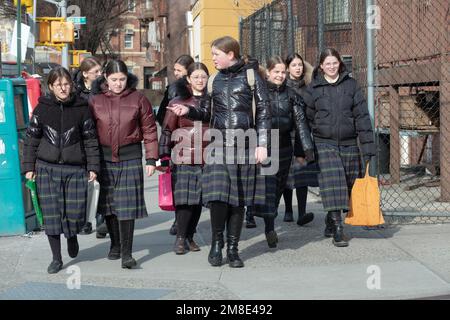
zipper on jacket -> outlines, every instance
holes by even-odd
[[[60,138],[59,145],[59,161],[57,161],[61,164],[65,163],[64,162],[62,158],[63,144],[63,114],[64,108],[63,103],[60,103],[61,114],[60,121],[61,126],[60,129],[59,140]]]
[[[279,122],[280,116],[279,99],[279,93],[277,89],[275,92],[276,93],[277,109],[277,128],[279,131],[280,134],[280,124]]]

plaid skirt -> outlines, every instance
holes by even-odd
[[[144,198],[144,176],[142,161],[141,159],[135,159],[116,162],[103,161],[101,164],[101,170],[99,178],[100,187],[100,191],[98,207],[98,213],[106,216],[114,214],[120,220],[140,219],[148,216]]]
[[[206,155],[206,162],[203,167],[202,182],[202,201],[204,206],[209,207],[209,203],[215,201],[224,202],[234,207],[250,206],[256,203],[261,204],[265,204],[265,180],[263,175],[261,175],[261,169],[260,165],[252,164],[250,160],[250,150],[241,150],[238,152],[235,147],[217,147],[214,151]],[[234,157],[228,157],[229,151]]]
[[[342,210],[348,210],[349,206],[349,198],[355,179],[361,176],[361,167],[360,154],[358,146],[336,146],[323,143],[317,143],[318,157],[318,161],[320,169],[319,180],[320,193],[325,211]]]
[[[202,166],[198,165],[174,165],[172,168],[172,182],[174,198],[175,205],[198,205],[202,203],[202,188],[201,184],[202,176]]]
[[[84,167],[77,166],[53,164],[38,160],[36,162],[36,177],[37,193],[43,216],[44,227],[46,235],[59,235],[63,233],[66,238],[72,237],[79,233],[85,222],[86,214],[88,178],[88,173]]]
[[[252,213],[253,215],[261,217],[276,217],[279,203],[287,182],[293,155],[293,150],[291,145],[290,147],[286,147],[279,150],[279,168],[276,174],[272,175],[264,176],[265,180],[265,196],[266,200],[265,204],[261,205],[257,205],[248,208],[248,211]]]

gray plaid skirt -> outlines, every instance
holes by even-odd
[[[88,173],[84,167],[77,166],[53,164],[38,160],[36,162],[36,175],[37,193],[43,216],[44,227],[46,235],[59,235],[63,233],[66,238],[72,237],[79,233],[85,222],[86,216]]]
[[[317,143],[318,157],[318,161],[320,169],[319,179],[320,193],[325,211],[342,210],[348,210],[349,206],[349,198],[355,179],[361,176],[361,167],[360,154],[358,146],[336,146],[323,143]]]
[[[202,181],[202,201],[204,206],[209,207],[209,203],[213,201],[220,201],[236,207],[249,206],[256,204],[265,204],[265,181],[264,177],[261,173],[260,165],[251,164],[248,150],[244,151],[242,156],[232,158],[231,164],[229,159],[225,159],[228,150],[222,149],[217,149],[213,155],[217,161],[213,161],[209,157],[203,168]],[[234,154],[238,154],[236,150]]]
[[[275,175],[269,175],[265,176],[265,204],[261,205],[256,205],[247,209],[251,212],[256,216],[263,217],[276,217],[279,203],[280,199],[285,188],[292,160],[293,154],[293,150],[291,145],[290,147],[286,147],[279,150],[279,169]]]
[[[198,205],[202,203],[202,188],[201,184],[202,178],[202,165],[174,165],[172,168],[172,182],[174,198],[175,205]]]
[[[100,191],[98,207],[98,213],[106,216],[114,214],[120,220],[140,219],[148,216],[144,198],[144,192],[143,167],[141,159],[135,159],[116,162],[103,161],[101,164],[101,170],[99,178],[100,187]]]

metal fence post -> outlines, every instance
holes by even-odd
[[[317,19],[318,23],[317,28],[318,26],[318,48],[319,54],[323,51],[324,47],[323,43],[324,41],[324,5],[323,0],[318,0],[318,15]]]
[[[253,58],[255,54],[255,16],[253,16],[251,17],[250,18],[250,54]]]

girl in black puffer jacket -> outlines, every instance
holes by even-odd
[[[320,64],[316,68],[313,75],[313,79],[304,96],[307,106],[307,115],[318,151],[318,161],[320,169],[319,179],[320,191],[325,211],[327,211],[325,236],[329,237],[333,236],[333,244],[339,247],[348,246],[348,242],[343,232],[342,211],[348,211],[349,197],[354,181],[361,175],[360,151],[365,162],[369,161],[371,157],[375,155],[375,147],[372,126],[364,94],[355,79],[351,78],[345,67],[339,54],[336,50],[328,48],[323,51],[320,56]],[[360,149],[358,146],[359,139]]]
[[[95,180],[100,167],[98,142],[95,125],[87,101],[72,93],[73,85],[69,72],[61,66],[49,72],[48,85],[51,94],[47,97],[41,97],[37,106],[33,112],[25,139],[22,169],[28,179],[36,179],[38,196],[43,215],[45,232],[48,237],[53,256],[53,260],[48,268],[48,273],[57,273],[62,267],[60,234],[64,234],[67,239],[69,256],[76,257],[78,253],[77,235],[84,224],[86,209],[88,180]]]
[[[238,254],[238,247],[244,216],[244,207],[256,204],[265,204],[264,176],[258,175],[255,161],[251,161],[248,146],[239,147],[231,137],[249,129],[256,129],[257,139],[257,148],[250,151],[255,154],[256,163],[260,163],[267,158],[267,134],[266,130],[270,130],[271,122],[271,117],[266,85],[255,71],[255,86],[254,90],[250,87],[247,77],[247,67],[240,57],[240,49],[239,44],[235,39],[226,36],[215,40],[212,44],[213,63],[219,71],[212,82],[212,92],[208,93],[199,108],[187,107],[182,104],[167,108],[179,116],[186,115],[191,119],[209,122],[211,128],[216,129],[222,133],[221,139],[215,139],[213,143],[214,149],[213,159],[208,159],[204,167],[202,179],[202,203],[211,209],[212,243],[208,259],[209,263],[214,266],[220,266],[222,262],[222,249],[224,245],[223,234],[227,224],[227,259],[230,267],[243,267],[244,265]],[[231,159],[225,155],[229,152],[235,155],[239,152],[246,153],[245,157],[235,157]],[[255,121],[253,116],[252,99],[255,98]]]
[[[285,63],[281,57],[275,56],[268,60],[267,65],[267,84],[272,115],[272,130],[278,130],[279,138],[278,147],[272,143],[271,150],[277,147],[279,156],[279,168],[276,175],[266,176],[266,204],[263,206],[256,206],[247,210],[251,212],[253,211],[255,215],[264,217],[266,237],[269,247],[273,248],[277,246],[278,238],[274,228],[274,222],[277,212],[280,199],[285,187],[291,164],[293,152],[298,160],[303,162],[305,157],[309,163],[314,160],[314,155],[313,146],[310,133],[304,112],[305,106],[302,97],[296,94],[294,90],[286,85],[286,67]],[[296,131],[295,148],[293,148],[291,136],[291,131]]]

